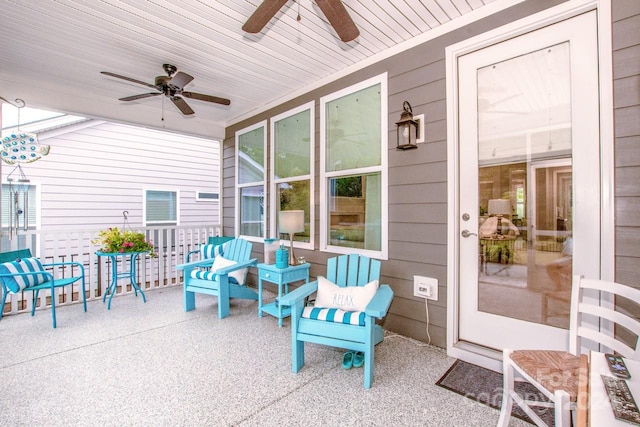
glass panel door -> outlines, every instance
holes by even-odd
[[[459,240],[459,340],[497,350],[507,347],[566,349],[572,273],[598,277],[600,248],[599,236],[600,212],[594,205],[600,201],[597,62],[597,39],[595,29],[595,13],[580,16],[479,50],[459,58],[460,127],[459,166],[460,233]]]
[[[485,312],[568,329],[572,268],[572,173],[570,159],[557,159],[552,162],[526,162],[479,168],[480,184],[480,201],[479,249],[481,264],[478,281],[479,310]],[[496,201],[504,202],[508,212],[496,213]],[[513,299],[528,298],[530,304],[511,304]]]
[[[555,325],[568,328],[568,322],[572,266],[570,250],[571,244],[570,216],[572,209],[571,186],[571,109],[569,41],[480,68],[477,72],[478,96],[479,205],[479,250],[481,262],[478,287],[480,311],[548,325],[551,319]],[[525,70],[538,70],[535,81],[521,83],[516,77]],[[512,303],[527,298],[531,304]],[[564,177],[560,185],[558,175],[561,171]]]

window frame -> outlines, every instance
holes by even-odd
[[[319,194],[320,218],[320,251],[342,254],[356,253],[370,257],[384,260],[388,260],[388,124],[388,76],[386,72],[327,95],[320,98],[320,190]],[[326,125],[326,107],[330,102],[376,85],[380,85],[380,133],[381,137],[380,146],[380,164],[376,166],[371,166],[327,172],[326,157],[327,152]],[[329,220],[329,180],[333,178],[372,174],[373,173],[380,173],[381,184],[381,222],[380,226],[381,244],[379,251],[330,245],[328,239],[328,234],[330,229]]]
[[[279,238],[279,232],[277,223],[279,203],[276,199],[278,194],[277,187],[279,184],[299,181],[309,181],[310,188],[309,195],[309,213],[310,231],[309,242],[304,242],[294,241],[294,248],[313,250],[315,242],[315,187],[314,183],[315,171],[315,101],[311,101],[275,116],[270,119],[270,171],[269,175],[270,179],[270,208],[271,218],[269,235],[273,238]],[[309,109],[309,174],[276,179],[275,174],[275,158],[277,154],[275,150],[276,139],[275,136],[276,123],[305,111]],[[282,242],[288,245],[288,242]]]
[[[219,203],[220,201],[220,193],[218,192],[200,191],[196,191],[196,195],[195,200],[197,202],[212,202]],[[205,194],[214,195],[217,197],[215,198],[201,197]]]
[[[145,187],[142,191],[142,196],[143,200],[142,205],[142,216],[143,226],[173,225],[178,226],[180,225],[180,190],[173,188]],[[148,201],[147,193],[151,191],[156,192],[174,193],[176,198],[176,220],[151,221],[147,221]]]
[[[235,132],[235,151],[234,155],[236,171],[235,176],[235,222],[234,226],[235,230],[234,234],[249,241],[258,242],[263,242],[263,239],[266,238],[266,226],[268,222],[269,213],[265,206],[263,210],[263,217],[261,222],[262,236],[256,236],[244,235],[240,233],[241,227],[241,202],[240,197],[242,189],[251,187],[262,186],[263,200],[268,200],[268,193],[266,177],[267,173],[265,169],[267,164],[267,137],[268,139],[267,126],[268,122],[266,119],[259,122],[239,130]],[[240,184],[239,140],[242,135],[253,131],[262,127],[264,128],[263,137],[263,153],[262,165],[263,167],[262,180]]]

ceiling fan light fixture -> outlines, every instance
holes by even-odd
[[[171,100],[174,105],[178,108],[183,115],[191,115],[195,113],[194,111],[180,95],[197,100],[225,105],[230,105],[231,101],[229,99],[192,92],[184,91],[183,88],[194,80],[194,77],[182,71],[178,71],[176,66],[169,64],[163,64],[163,68],[167,74],[166,76],[156,76],[152,84],[128,77],[105,71],[101,71],[101,74],[121,79],[146,86],[155,89],[156,92],[147,93],[119,98],[120,101],[128,102],[155,96],[159,95],[163,95]]]

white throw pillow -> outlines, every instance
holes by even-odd
[[[216,256],[211,268],[211,271],[214,272],[219,269],[235,265],[238,263],[236,261],[230,260],[219,255]],[[245,276],[247,272],[246,268],[231,272],[229,275],[230,278],[234,278],[238,284],[242,285],[244,284]]]
[[[318,289],[315,303],[315,307],[330,308],[337,308],[346,311],[364,311],[366,307],[375,294],[378,288],[378,280],[375,280],[363,286],[351,286],[341,287],[331,282],[323,276],[318,276]]]

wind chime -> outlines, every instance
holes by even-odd
[[[20,227],[20,217],[22,217],[22,227],[25,232],[29,228],[28,219],[29,215],[28,194],[30,185],[30,181],[24,173],[19,164],[7,177],[7,181],[9,185],[8,222],[9,234],[11,240],[15,231],[16,236]],[[23,200],[22,209],[20,206],[20,194],[22,194]]]
[[[28,201],[29,197],[30,181],[26,176],[20,164],[33,162],[48,154],[50,149],[49,145],[40,145],[36,134],[23,132],[20,131],[20,111],[26,104],[22,99],[16,98],[14,104],[1,97],[2,101],[9,103],[18,109],[17,130],[3,136],[1,140],[0,157],[4,163],[11,165],[17,165],[7,177],[7,181],[9,185],[8,204],[8,220],[9,238],[12,239],[14,234],[17,235],[22,223],[22,229],[26,231],[29,227],[28,217],[29,207]],[[20,195],[24,203],[20,206]]]

